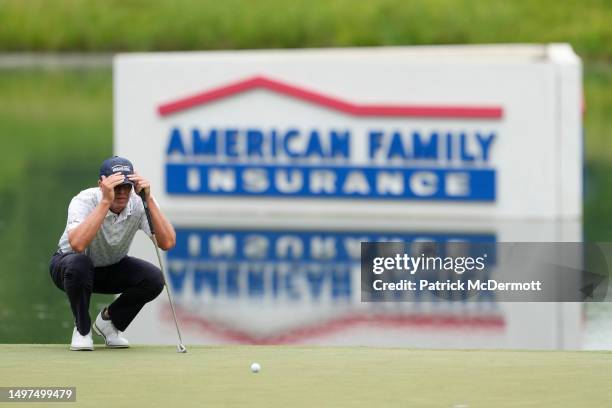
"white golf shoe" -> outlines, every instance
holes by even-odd
[[[84,336],[79,333],[76,327],[74,327],[70,348],[70,350],[77,351],[90,351],[94,350],[94,346],[93,341],[91,329],[88,334]]]
[[[97,317],[95,321],[93,326],[96,333],[104,338],[106,346],[112,348],[128,348],[129,344],[128,340],[121,336],[122,333],[115,328],[111,320],[104,320],[102,317],[102,310]]]

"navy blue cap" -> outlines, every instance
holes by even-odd
[[[125,176],[124,181],[120,184],[129,184],[133,186],[135,184],[131,181],[126,176],[134,173],[133,165],[128,159],[117,156],[104,160],[100,167],[99,174],[99,179],[103,176],[108,177],[115,173],[120,172]]]

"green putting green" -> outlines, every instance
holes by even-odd
[[[177,354],[175,347],[136,346],[129,349],[113,350],[98,346],[94,352],[72,352],[62,345],[0,345],[0,386],[75,386],[77,390],[77,403],[54,403],[53,407],[68,406],[193,407],[237,406],[288,407],[396,406],[407,407],[556,407],[604,407],[612,405],[612,352],[500,351],[446,351],[401,349],[268,346],[210,346],[188,347],[188,354]],[[262,371],[253,375],[249,367],[253,361],[261,364]]]

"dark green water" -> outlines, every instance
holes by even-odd
[[[66,343],[72,333],[73,321],[66,295],[55,287],[49,275],[48,262],[64,229],[68,202],[80,189],[95,184],[91,177],[96,171],[96,165],[79,159],[61,163],[37,160],[26,164],[21,184],[14,184],[0,193],[0,261],[3,279],[0,289],[0,343]],[[93,295],[91,313],[94,318],[99,308],[111,298],[103,295]]]
[[[65,343],[70,339],[73,323],[67,297],[55,287],[49,276],[48,262],[64,229],[68,204],[71,198],[81,190],[95,185],[99,163],[112,154],[112,77],[109,69],[85,71],[48,71],[14,72],[0,71],[0,138],[2,150],[0,157],[0,330],[0,343]],[[610,185],[612,163],[600,160],[590,162],[586,165],[584,223],[585,239],[591,241],[609,241],[612,234],[612,189]],[[600,305],[589,305],[593,312],[588,314],[598,321],[589,330],[600,331],[612,326],[609,309]],[[94,294],[90,312],[92,317],[112,298]],[[603,129],[608,122],[606,116],[595,109],[599,119],[594,122],[605,124],[595,129]],[[600,143],[606,138],[590,136],[590,140]]]

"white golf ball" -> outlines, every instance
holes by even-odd
[[[253,373],[258,373],[261,369],[261,368],[260,364],[256,363],[253,363],[250,368]]]

